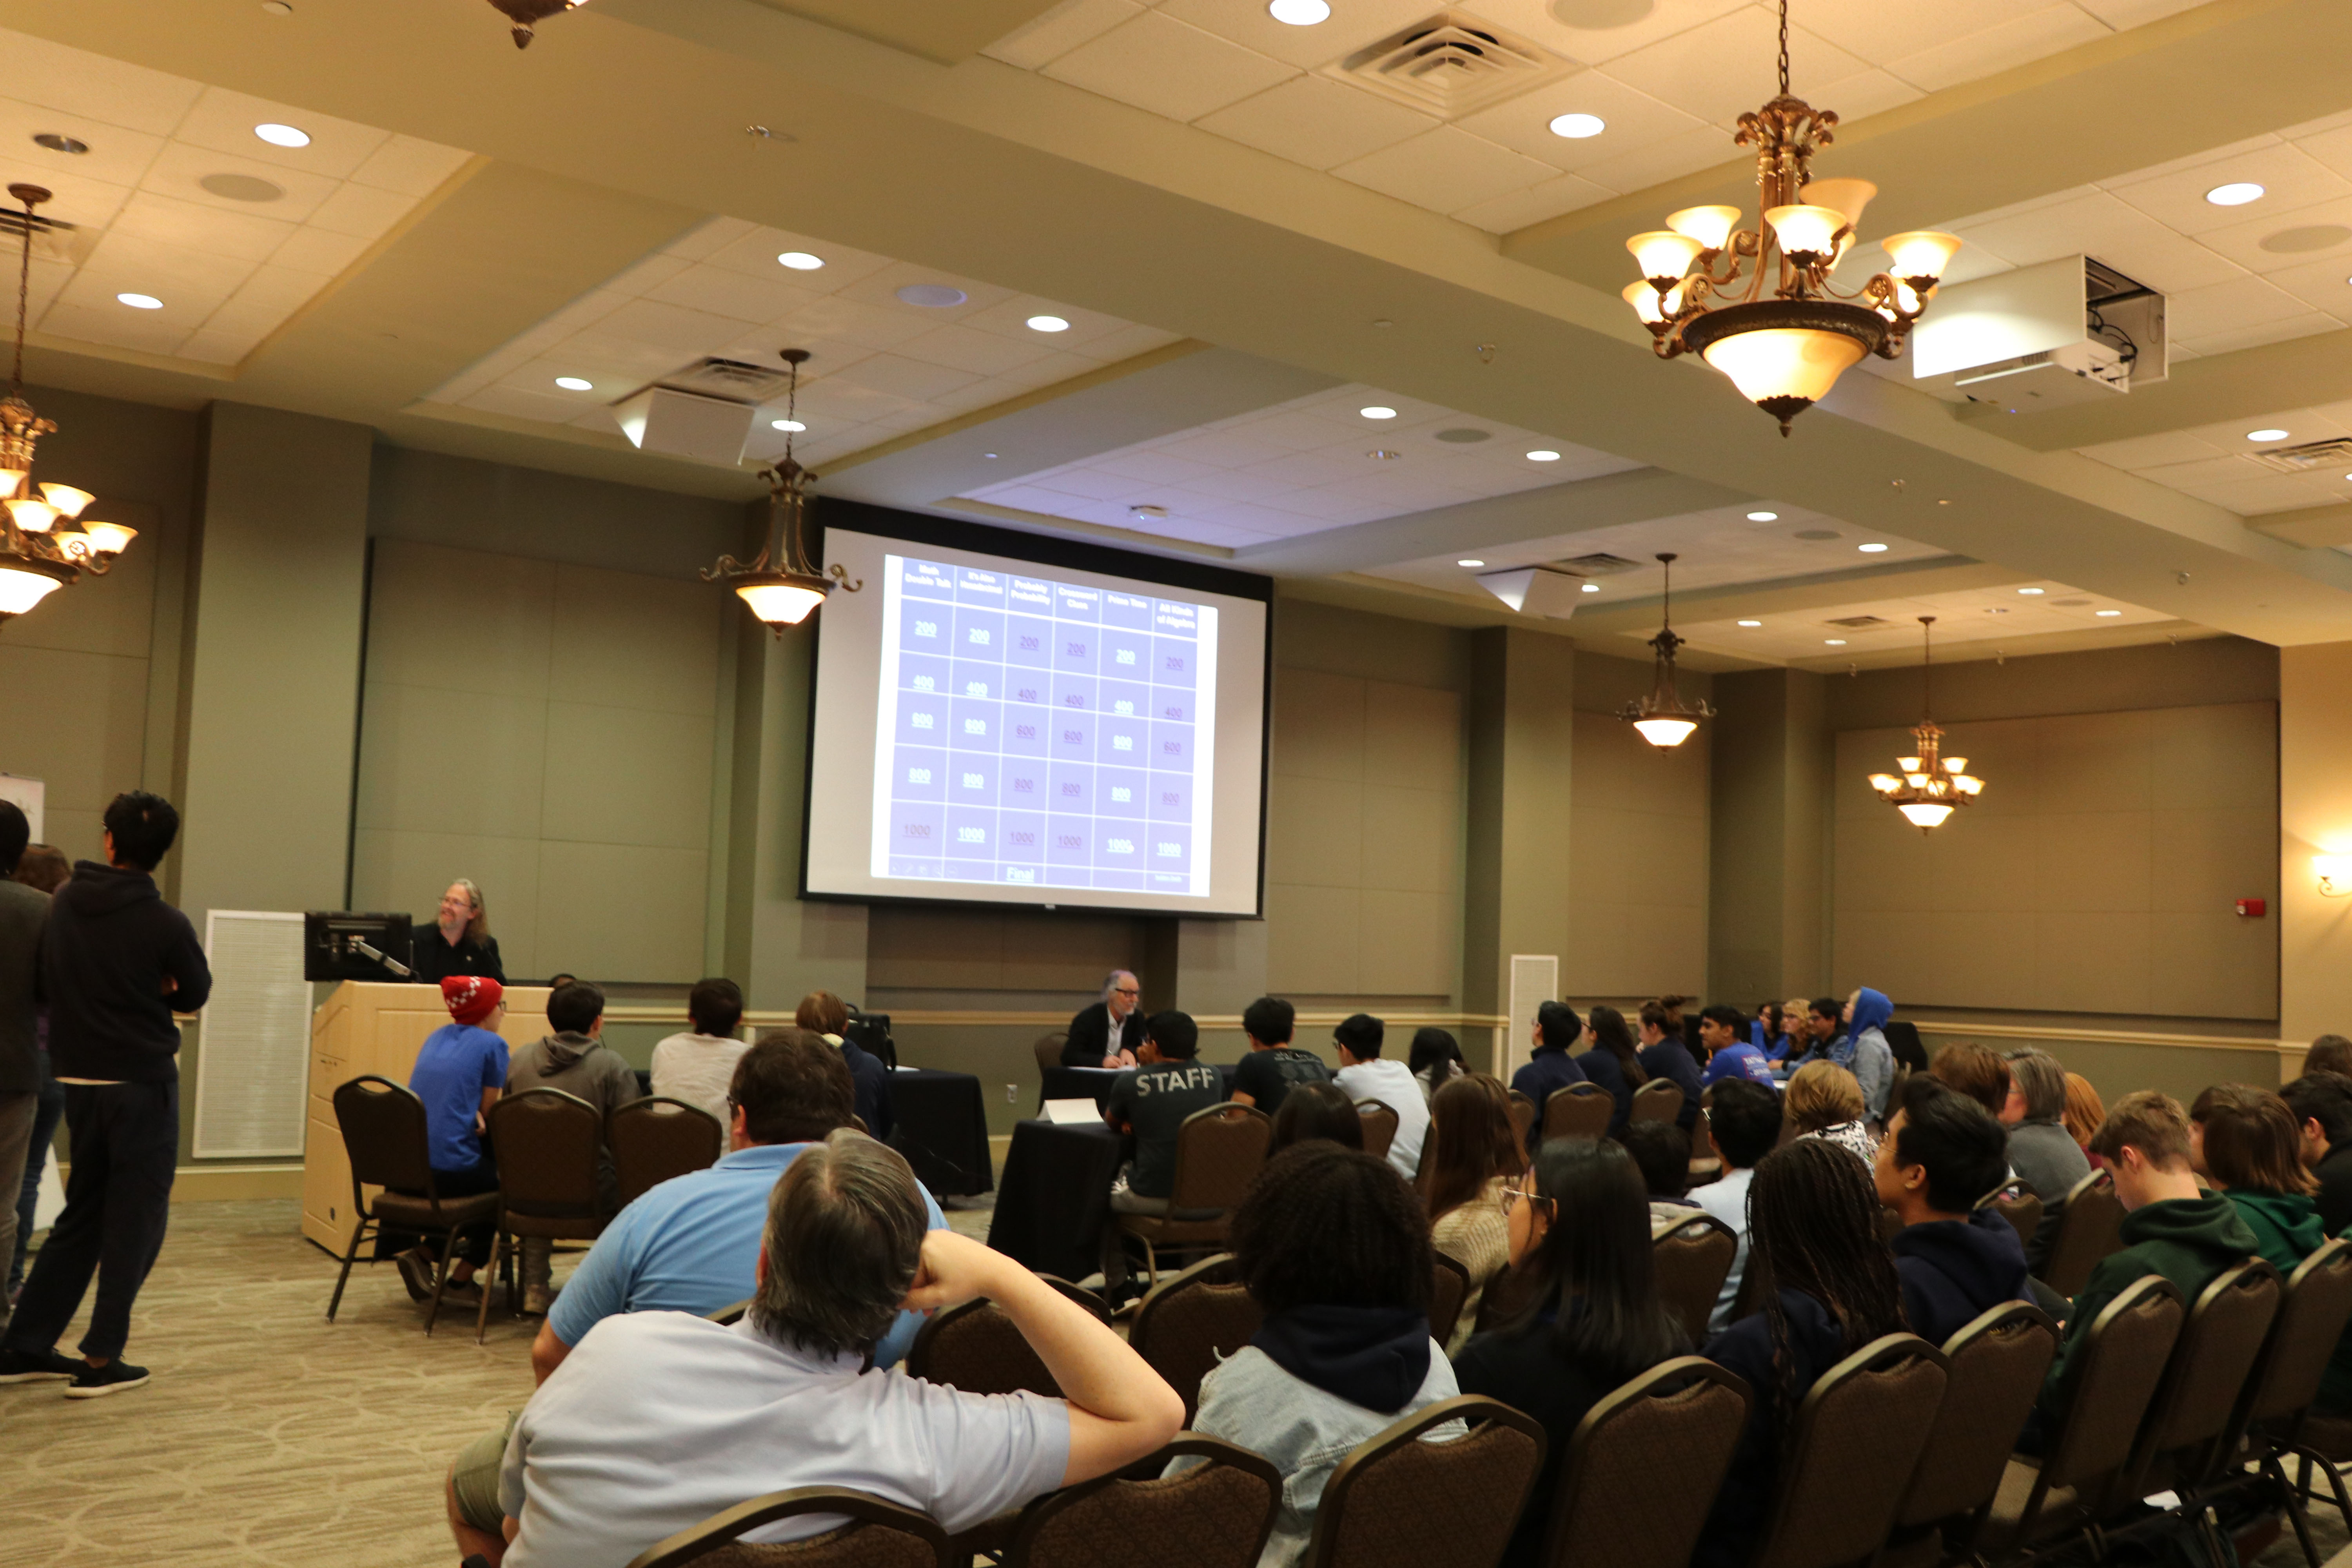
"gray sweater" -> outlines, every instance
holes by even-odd
[[[2068,1192],[2091,1171],[2086,1157],[2063,1125],[2053,1121],[2026,1121],[2009,1130],[2007,1157],[2017,1174],[2043,1203],[2043,1217],[2034,1235],[2024,1238],[2029,1267],[2038,1276],[2045,1264],[2057,1231]]]

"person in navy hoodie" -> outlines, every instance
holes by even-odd
[[[2010,1300],[2032,1300],[2023,1243],[2005,1218],[1977,1203],[2006,1180],[2005,1130],[1980,1105],[1930,1077],[1906,1079],[1873,1169],[1879,1201],[1900,1215],[1904,1226],[1890,1242],[1901,1286],[1906,1318],[1912,1331],[1939,1346],[1985,1310]]]
[[[1643,1004],[1640,1011],[1641,1064],[1651,1078],[1664,1078],[1682,1088],[1685,1098],[1676,1123],[1687,1133],[1695,1126],[1700,1109],[1701,1082],[1698,1065],[1682,1038],[1680,1019],[1665,1001],[1656,999]]]
[[[1744,1021],[1737,1009],[1727,1005],[1714,1005],[1701,1011],[1699,1028],[1702,1043],[1712,1050],[1700,1081],[1704,1089],[1727,1078],[1737,1077],[1769,1086],[1775,1079],[1770,1062],[1762,1047],[1743,1037]]]
[[[1581,1023],[1574,1010],[1559,1001],[1546,1001],[1539,1005],[1533,1029],[1532,1058],[1515,1072],[1510,1088],[1533,1100],[1538,1109],[1538,1122],[1548,1096],[1558,1089],[1588,1080],[1586,1073],[1570,1053],[1581,1031]]]
[[[1748,1202],[1751,1236],[1750,1268],[1760,1268],[1778,1289],[1766,1297],[1763,1310],[1738,1321],[1710,1340],[1703,1354],[1746,1380],[1754,1394],[1748,1421],[1693,1554],[1693,1568],[1741,1568],[1750,1561],[1778,1494],[1782,1448],[1802,1400],[1819,1377],[1839,1361],[1885,1334],[1903,1331],[1901,1291],[1892,1256],[1878,1239],[1879,1201],[1867,1173],[1848,1150],[1820,1140],[1800,1140],[1766,1155],[1755,1169]]]
[[[1633,1092],[1646,1083],[1650,1076],[1643,1067],[1632,1034],[1621,1011],[1597,1004],[1589,1014],[1589,1035],[1593,1046],[1575,1058],[1588,1079],[1609,1089],[1616,1102],[1607,1136],[1620,1137],[1629,1123]]]

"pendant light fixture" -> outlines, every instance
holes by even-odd
[[[20,205],[20,275],[11,390],[0,403],[0,504],[6,513],[0,521],[0,624],[36,606],[58,587],[74,584],[84,572],[103,576],[137,532],[120,524],[83,520],[83,512],[95,498],[89,492],[65,484],[41,483],[37,500],[31,477],[38,437],[57,431],[55,422],[38,416],[23,395],[23,365],[29,294],[29,251],[32,234],[41,223],[33,209],[52,197],[47,188],[16,183],[7,191]]]
[[[1716,716],[1716,710],[1703,699],[1696,706],[1686,705],[1679,696],[1676,681],[1676,652],[1685,640],[1671,631],[1671,563],[1677,554],[1668,552],[1655,555],[1664,569],[1664,588],[1662,602],[1662,629],[1648,642],[1655,653],[1654,685],[1647,697],[1627,702],[1620,711],[1621,719],[1633,724],[1651,745],[1663,749],[1679,746],[1697,729],[1699,721]]]
[[[588,0],[489,0],[493,6],[509,18],[515,45],[520,49],[529,47],[534,36],[534,26],[537,22],[586,4]]]
[[[1907,820],[1925,833],[1946,821],[1956,808],[1970,805],[1984,786],[1981,779],[1967,774],[1967,758],[1939,756],[1942,732],[1931,718],[1932,630],[1935,616],[1918,616],[1923,627],[1923,721],[1913,731],[1918,754],[1896,759],[1901,776],[1875,773],[1868,780],[1882,800],[1895,805]]]
[[[1961,242],[1950,234],[1915,230],[1881,241],[1891,263],[1851,293],[1832,289],[1829,276],[1855,239],[1863,211],[1877,187],[1861,179],[1810,181],[1810,157],[1832,141],[1838,115],[1814,109],[1790,93],[1787,0],[1780,0],[1779,96],[1739,120],[1734,144],[1756,146],[1761,222],[1754,230],[1740,229],[1741,209],[1727,205],[1686,208],[1667,216],[1666,229],[1638,234],[1626,241],[1644,276],[1622,294],[1652,332],[1659,358],[1696,352],[1790,433],[1792,418],[1826,395],[1843,372],[1870,354],[1896,359]]]
[[[741,564],[727,554],[699,574],[706,582],[721,582],[733,588],[758,618],[780,638],[786,626],[799,624],[821,605],[836,582],[852,594],[862,590],[862,580],[852,584],[839,563],[820,571],[808,552],[804,535],[806,506],[805,483],[814,479],[793,458],[793,437],[800,428],[795,411],[799,367],[811,357],[808,350],[793,348],[782,351],[780,356],[790,367],[785,454],[774,467],[761,473],[770,483],[771,530],[767,544],[752,562]]]

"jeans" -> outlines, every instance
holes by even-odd
[[[46,1052],[41,1053],[42,1080],[23,1171],[22,1188],[16,1205],[16,1224],[6,1278],[6,1290],[13,1295],[23,1283],[31,1233],[34,1229],[40,1183],[65,1108],[65,1089],[49,1073]],[[5,1187],[0,1187],[0,1201],[5,1201]]]
[[[65,1208],[37,1258],[0,1347],[36,1356],[53,1350],[97,1275],[97,1296],[89,1330],[79,1343],[83,1355],[105,1361],[119,1356],[127,1342],[131,1308],[163,1243],[177,1153],[179,1085],[173,1082],[64,1086],[70,1154]]]

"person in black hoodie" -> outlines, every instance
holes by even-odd
[[[145,1384],[149,1373],[123,1361],[131,1308],[163,1243],[178,1151],[178,1032],[172,1015],[196,1012],[208,999],[213,979],[192,926],[184,914],[163,901],[151,874],[175,839],[180,818],[169,802],[149,793],[118,795],[103,814],[106,865],[83,860],[53,900],[42,942],[40,984],[49,1010],[49,1043],[56,1076],[66,1087],[70,1159],[66,1205],[37,1258],[0,1348],[0,1383],[69,1378],[67,1397],[95,1397]],[[95,1272],[98,1296],[79,1361],[58,1355],[54,1347],[79,1308]]]
[[[1876,1156],[1873,1175],[1878,1198],[1899,1215],[1905,1227],[1890,1241],[1910,1331],[1939,1346],[1985,1310],[2007,1301],[2031,1299],[2023,1242],[2003,1216],[1976,1204],[2001,1184],[2007,1176],[2005,1130],[1983,1107],[1930,1077],[1908,1079]]]
[[[1746,1380],[1754,1393],[1750,1416],[1693,1555],[1693,1568],[1739,1568],[1750,1559],[1769,1515],[1778,1487],[1782,1446],[1805,1395],[1820,1375],[1842,1359],[1885,1334],[1904,1330],[1900,1288],[1892,1256],[1878,1239],[1879,1202],[1867,1173],[1849,1150],[1822,1140],[1799,1140],[1765,1156],[1756,1167],[1749,1194],[1750,1268],[1764,1269],[1764,1310],[1734,1322],[1711,1341],[1702,1353]]]
[[[2338,1236],[2352,1225],[2352,1079],[2330,1070],[2308,1071],[2284,1086],[2281,1094],[2302,1128],[2304,1162],[2310,1166],[2320,1186],[2315,1200],[2327,1235]]]

